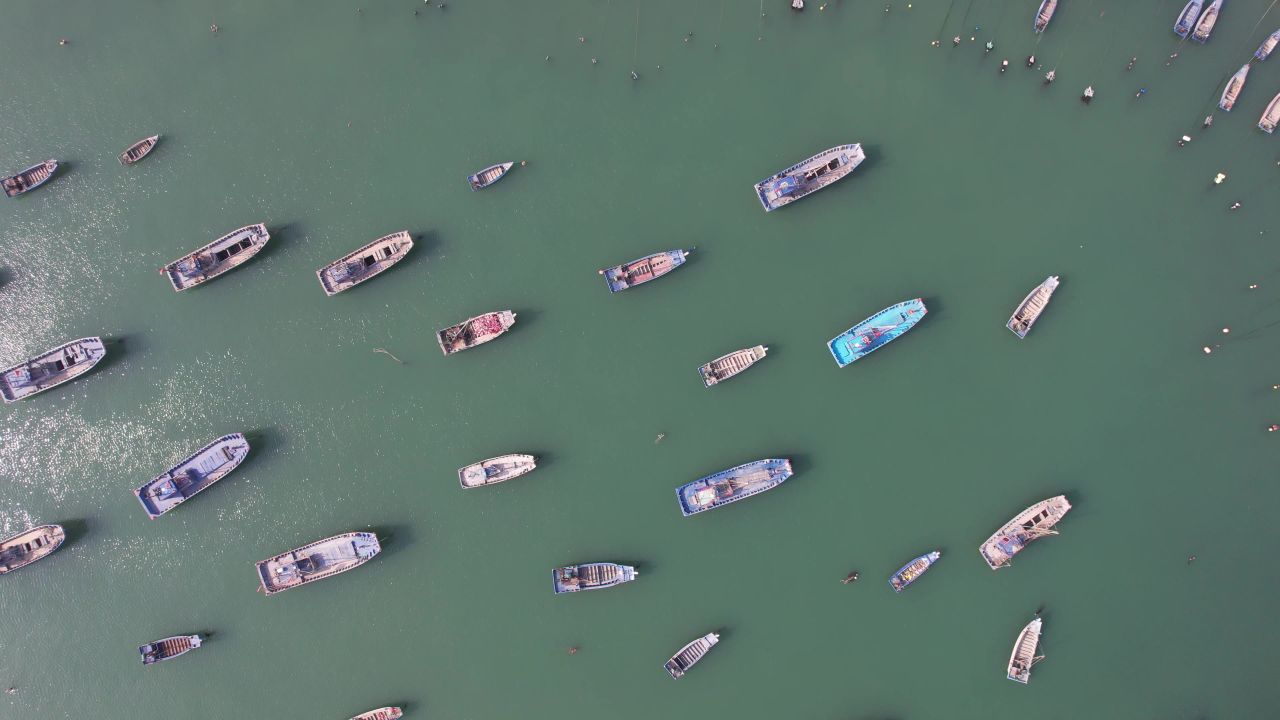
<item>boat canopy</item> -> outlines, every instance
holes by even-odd
[[[798,179],[793,176],[784,176],[773,183],[770,191],[779,196],[783,196],[791,194],[800,190],[802,186]]]

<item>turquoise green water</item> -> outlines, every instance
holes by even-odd
[[[416,2],[168,2],[10,2],[0,12],[6,71],[0,102],[0,159],[8,171],[54,155],[66,165],[49,185],[0,207],[0,365],[85,334],[114,339],[107,363],[77,382],[0,411],[0,532],[61,521],[72,537],[55,556],[0,581],[0,687],[0,717],[340,718],[395,702],[412,718],[695,717],[776,718],[1254,718],[1274,715],[1277,645],[1273,460],[1279,275],[1273,237],[1280,142],[1253,127],[1280,82],[1280,60],[1255,67],[1235,111],[1200,129],[1225,79],[1280,22],[1261,0],[1229,2],[1210,44],[1181,46],[1169,30],[1181,3],[1065,0],[1040,44],[1029,28],[1035,2],[836,2],[793,15],[780,0],[745,1]],[[344,576],[269,599],[255,593],[254,561],[325,536],[368,527],[385,539],[383,556]],[[251,432],[255,451],[238,472],[168,516],[149,522],[129,491],[217,435]],[[702,516],[682,519],[672,489],[699,476],[768,455],[793,457],[798,474],[772,493]],[[855,176],[788,209],[765,215],[751,184],[825,147],[857,140],[871,157]],[[274,236],[262,257],[207,286],[176,296],[154,268],[234,228],[261,220]],[[1076,506],[1054,537],[992,574],[976,546],[1021,507],[1064,491]],[[419,244],[403,265],[354,291],[326,299],[312,271],[369,240],[405,228]],[[823,343],[879,308],[919,295],[931,313],[911,334],[839,371]],[[611,297],[594,270],[663,248],[697,246],[688,266],[650,286]],[[613,591],[553,597],[548,576],[555,565],[601,559],[637,564],[642,577]],[[444,359],[432,332],[474,314],[511,307],[521,319],[512,333],[487,347]],[[541,456],[536,473],[501,487],[460,491],[455,468],[486,456],[525,451]],[[1015,634],[1044,604],[1046,657],[1026,688],[1002,676]],[[1002,326],[1014,304],[1049,273],[1064,283],[1030,338],[1020,343]],[[695,367],[727,351],[767,343],[770,357],[733,382],[704,391]],[[144,671],[134,648],[159,636],[212,630],[202,651]],[[722,643],[680,682],[660,667],[687,640],[718,628]],[[883,580],[904,561],[938,547],[942,562],[900,597]],[[503,159],[529,161],[489,191],[469,193],[466,174]],[[132,141],[158,131],[164,143],[139,166],[120,168],[114,156]],[[1087,108],[1076,97],[1091,83],[1099,97]],[[1022,67],[1033,50],[1045,68]]]

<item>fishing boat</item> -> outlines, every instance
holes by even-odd
[[[468,181],[473,191],[479,190],[487,187],[495,183],[506,175],[509,170],[513,167],[514,163],[509,162],[494,165],[486,168],[472,175],[468,176]]]
[[[351,288],[381,273],[402,260],[413,247],[413,240],[407,231],[400,231],[379,238],[316,271],[317,276],[327,296],[332,296]]]
[[[1015,516],[979,546],[979,551],[984,560],[995,571],[1010,564],[1013,557],[1017,554],[1028,544],[1042,537],[1059,534],[1053,528],[1072,507],[1064,495],[1058,495],[1033,504]]]
[[[676,493],[683,515],[688,516],[723,506],[771,489],[779,485],[793,475],[790,459],[762,459],[716,473],[678,487]]]
[[[1172,30],[1180,37],[1186,38],[1195,25],[1197,20],[1200,16],[1203,5],[1203,0],[1189,0],[1178,17]]]
[[[1250,67],[1250,64],[1244,64],[1231,78],[1227,83],[1224,89],[1218,105],[1222,110],[1229,112],[1233,107],[1237,99],[1245,84]]]
[[[1091,102],[1094,97],[1095,93],[1094,89],[1090,84],[1084,91],[1081,97],[1082,101],[1087,104],[1091,103]]]
[[[932,551],[914,559],[902,567],[889,578],[889,584],[896,593],[900,593],[908,586],[920,578],[934,563],[938,561],[941,555],[940,551]]]
[[[927,309],[922,299],[914,299],[891,306],[875,314],[829,341],[828,347],[839,367],[845,367],[900,336],[909,330],[925,316]]]
[[[154,135],[138,141],[130,146],[118,156],[119,162],[125,166],[134,164],[144,158],[154,149],[158,142],[160,135]]]
[[[377,536],[370,532],[351,532],[324,539],[259,562],[256,565],[262,591],[268,596],[315,581],[337,575],[362,565],[380,553],[381,549]]]
[[[1223,0],[1212,0],[1211,4],[1208,6],[1200,17],[1191,36],[1191,39],[1201,44],[1205,43],[1209,39],[1218,19]]]
[[[1272,135],[1280,121],[1280,94],[1277,94],[1267,106],[1258,123],[1258,127],[1267,133]]]
[[[220,437],[135,490],[134,493],[151,519],[157,518],[210,486],[230,473],[247,457],[250,447],[243,434],[235,433]]]
[[[865,160],[865,153],[859,143],[837,146],[821,152],[774,175],[756,184],[756,193],[766,212],[779,208],[824,188],[845,177]]]
[[[553,587],[556,594],[608,588],[634,580],[639,575],[633,567],[612,563],[591,563],[560,567],[553,571]]]
[[[1045,658],[1036,654],[1038,647],[1041,633],[1042,621],[1040,617],[1036,617],[1023,628],[1013,646],[1007,669],[1007,679],[1026,685],[1029,680],[1032,666]]]
[[[461,323],[441,330],[436,333],[439,345],[446,356],[464,350],[472,348],[495,339],[505,333],[515,324],[516,314],[510,310],[502,310],[488,313],[471,318]]]
[[[402,717],[403,713],[400,707],[389,706],[365,712],[353,717],[351,720],[397,720]]]
[[[174,636],[155,641],[139,647],[142,663],[146,665],[178,657],[200,647],[202,643],[202,639],[198,634]]]
[[[611,293],[615,293],[648,282],[664,275],[684,264],[689,252],[681,249],[676,249],[652,254],[627,263],[599,270],[598,273],[604,277]]]
[[[481,461],[459,469],[458,473],[461,486],[466,489],[495,484],[519,477],[530,472],[536,468],[536,457],[529,454],[509,454]]]
[[[50,159],[32,166],[12,176],[0,178],[0,185],[8,197],[15,197],[35,189],[49,180],[58,168],[57,160]]]
[[[30,564],[51,554],[59,548],[65,539],[65,531],[62,526],[53,524],[34,527],[20,532],[0,541],[0,575],[6,574]]]
[[[180,292],[215,278],[243,264],[260,252],[271,237],[264,224],[259,223],[238,229],[161,268],[160,272],[168,277],[175,290]]]
[[[762,344],[727,354],[701,366],[699,372],[706,387],[711,387],[744,371],[766,356],[768,348]]]
[[[1033,27],[1035,33],[1041,33],[1046,29],[1056,9],[1057,4],[1057,0],[1043,0],[1038,9],[1035,19]]]
[[[1018,306],[1010,317],[1006,327],[1021,339],[1025,338],[1038,318],[1046,307],[1059,284],[1059,276],[1049,276],[1046,280],[1031,291]]]
[[[23,362],[0,371],[0,397],[6,403],[11,403],[31,396],[70,381],[92,369],[107,353],[101,337],[87,337],[71,341]]]
[[[1265,61],[1280,43],[1280,28],[1266,38],[1259,47],[1253,56],[1260,61]]]
[[[710,633],[692,641],[683,647],[667,661],[664,667],[673,679],[677,679],[683,676],[685,672],[703,658],[708,651],[718,643],[719,637],[718,633]]]

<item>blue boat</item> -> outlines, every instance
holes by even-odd
[[[615,293],[651,281],[664,275],[684,264],[689,252],[681,249],[676,249],[652,254],[627,263],[599,270],[598,273],[604,277],[611,293]]]
[[[607,563],[592,563],[560,567],[553,571],[553,587],[556,594],[607,588],[634,580],[638,574],[633,566]]]
[[[1280,44],[1280,28],[1266,38],[1255,53],[1254,56],[1258,61],[1265,61],[1276,47]]]
[[[914,559],[902,567],[890,577],[888,583],[897,594],[918,579],[941,557],[940,551],[932,551]]]
[[[839,366],[844,367],[886,344],[909,330],[928,312],[922,299],[918,298],[891,306],[870,317],[829,341],[828,347]]]
[[[1203,6],[1203,0],[1189,0],[1189,2],[1185,5],[1174,26],[1173,30],[1179,37],[1186,38],[1190,33],[1195,25]]]
[[[243,433],[234,433],[220,437],[135,490],[134,493],[151,519],[156,519],[210,486],[230,473],[247,457],[250,447]]]
[[[766,212],[770,212],[824,188],[847,176],[865,160],[865,154],[860,144],[854,143],[834,147],[823,151],[764,180],[755,185],[756,193]]]
[[[688,516],[728,504],[774,488],[792,476],[793,470],[789,459],[762,459],[719,472],[681,486],[676,491],[683,515]]]

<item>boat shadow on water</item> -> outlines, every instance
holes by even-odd
[[[61,521],[57,521],[57,524],[63,527],[65,535],[62,547],[59,551],[64,551],[68,548],[75,546],[83,539],[88,536],[90,529],[88,520],[81,518]]]
[[[374,533],[377,537],[381,550],[377,559],[383,560],[398,553],[413,544],[413,532],[412,525],[404,524],[387,524],[367,527],[365,531]]]
[[[280,253],[283,246],[286,250],[299,245],[292,241],[305,237],[305,228],[298,222],[280,223],[278,224],[263,220],[270,238],[258,251],[255,257],[246,263],[246,267],[269,259]],[[252,218],[245,220],[249,222]]]
[[[136,358],[145,354],[147,347],[140,337],[124,335],[116,336],[103,336],[102,339],[105,354],[95,367],[82,377],[88,378],[98,374],[107,372],[128,357]]]
[[[250,446],[250,450],[248,454],[236,469],[236,473],[243,473],[247,468],[251,468],[268,453],[273,453],[280,450],[284,444],[282,433],[274,427],[267,426],[241,432]],[[228,429],[228,432],[233,432],[233,429]]]
[[[6,267],[0,267],[0,289],[11,281],[15,276],[11,269]]]

